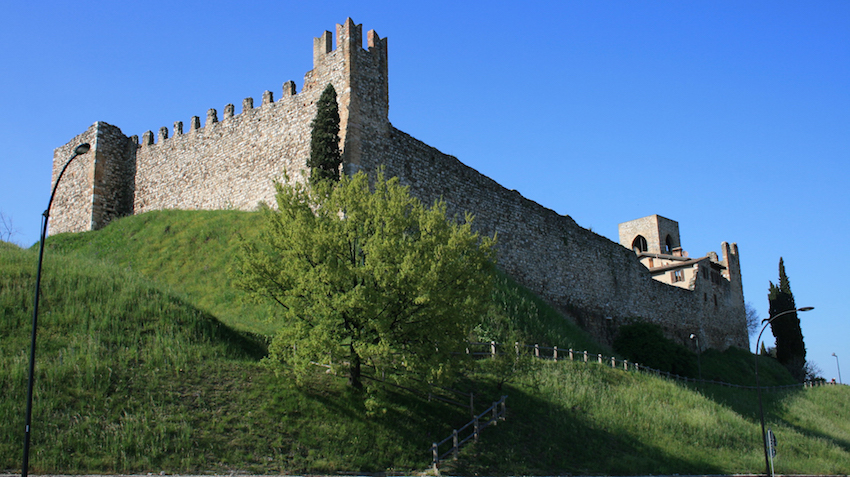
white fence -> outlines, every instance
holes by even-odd
[[[517,342],[513,346],[497,343],[493,341],[487,343],[469,343],[465,353],[478,357],[494,357],[500,354],[505,354],[506,347],[517,355],[524,353],[538,358],[557,361],[562,360],[577,361],[585,363],[595,363],[609,365],[613,368],[620,368],[626,371],[639,371],[680,381],[718,385],[735,388],[756,390],[756,386],[739,385],[720,381],[692,378],[644,366],[640,364],[592,353],[585,351],[576,351],[571,348],[548,347],[536,345],[523,345]],[[806,382],[787,385],[771,386],[761,386],[762,390],[779,390],[799,387],[810,388],[818,386],[836,384],[823,381],[808,381]]]

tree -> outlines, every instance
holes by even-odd
[[[659,325],[642,321],[634,321],[634,322],[621,326],[613,343],[614,350],[631,361],[650,368],[685,376],[695,376],[698,367],[697,355],[683,346],[665,337],[662,329]]]
[[[311,142],[310,157],[307,164],[311,169],[310,182],[315,183],[325,180],[339,181],[340,175],[341,155],[339,147],[339,141],[340,119],[336,92],[332,84],[328,84],[318,100],[316,117],[311,123]]]
[[[15,229],[13,225],[11,217],[6,217],[0,210],[0,241],[11,242],[13,236],[14,236],[18,233]]]
[[[299,375],[311,367],[311,362],[326,363],[347,373],[351,387],[362,388],[362,365],[367,364],[379,370],[394,368],[424,375],[427,380],[435,380],[450,370],[466,339],[489,299],[494,253],[494,240],[471,231],[471,215],[461,223],[447,219],[445,203],[438,201],[428,209],[399,184],[397,177],[386,181],[380,172],[372,189],[366,175],[361,172],[350,178],[344,175],[338,184],[326,181],[309,186],[301,184],[276,184],[278,210],[263,208],[264,228],[257,243],[245,243],[237,274],[237,284],[254,296],[275,302],[282,315],[282,326],[270,345],[270,359],[288,364]]]
[[[771,329],[776,341],[776,359],[787,368],[795,378],[801,381],[805,378],[806,352],[799,319],[794,311],[771,321]],[[779,266],[779,285],[770,282],[768,299],[770,306],[769,311],[771,318],[786,311],[797,309],[788,278],[785,272],[784,261],[780,257]]]
[[[745,306],[746,324],[749,337],[755,336],[759,329],[762,323],[757,311],[751,303],[747,302]]]

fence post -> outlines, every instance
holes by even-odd
[[[588,361],[588,353],[585,349],[584,354],[584,363],[587,363]]]
[[[517,356],[519,356],[520,352],[519,347],[520,349],[519,343],[517,340],[515,343],[515,351]]]
[[[602,354],[598,354],[597,357],[598,363],[602,364]]]
[[[492,409],[492,416],[491,421],[495,426],[498,422],[498,406],[499,402],[497,401],[498,402],[493,402]]]
[[[570,361],[573,361],[574,357],[574,352],[572,348],[569,348],[569,357]]]
[[[453,442],[453,459],[456,460],[458,459],[459,446],[458,445],[458,432],[455,428],[455,430],[453,430],[452,438]]]
[[[474,420],[474,442],[478,442],[479,438],[480,426],[478,417],[476,416]]]
[[[496,357],[496,345],[495,341],[491,341],[490,344],[491,357],[494,358]]]
[[[624,360],[623,362],[624,368],[624,370],[628,371],[628,360]]]
[[[612,356],[611,359],[611,367],[614,368],[616,367],[616,358]]]
[[[436,471],[439,463],[439,456],[438,447],[437,443],[432,443],[432,462],[434,470]]]
[[[553,355],[554,360],[557,362],[558,360],[558,347],[556,346],[554,346]]]
[[[536,344],[534,346],[534,354],[536,358],[539,358],[540,356],[539,346],[540,345]]]

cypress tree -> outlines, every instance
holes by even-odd
[[[340,166],[342,161],[339,146],[339,139],[340,119],[336,92],[332,84],[328,84],[317,102],[317,112],[312,124],[310,157],[307,164],[311,169],[310,181],[314,184],[327,179],[335,181],[339,181]]]
[[[771,322],[771,330],[776,340],[776,359],[787,368],[795,378],[801,381],[805,379],[806,352],[799,320],[796,312],[779,317]],[[770,282],[768,298],[770,306],[769,312],[771,317],[776,316],[783,312],[797,309],[788,278],[785,272],[784,261],[780,257],[779,266],[779,285]]]

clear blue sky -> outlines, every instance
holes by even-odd
[[[720,1],[415,2],[160,2],[6,2],[2,5],[0,100],[0,209],[19,232],[14,241],[29,246],[38,240],[40,215],[49,197],[52,151],[99,120],[118,126],[129,136],[196,117],[271,89],[278,99],[283,82],[294,79],[299,90],[312,63],[312,39],[349,17],[389,39],[390,120],[398,128],[458,159],[503,184],[617,242],[617,223],[656,213],[679,222],[683,247],[694,257],[718,250],[722,241],[739,243],[746,300],[766,318],[768,281],[777,281],[779,256],[783,256],[797,304],[817,308],[801,316],[808,355],[828,379],[838,376],[833,352],[845,363],[844,381],[850,380],[850,307],[847,303],[850,219],[850,2]]]

